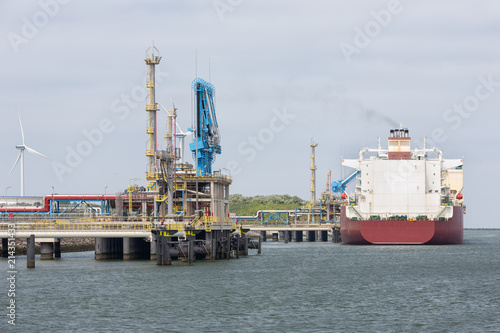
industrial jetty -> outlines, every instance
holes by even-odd
[[[391,130],[388,140],[388,149],[382,149],[379,141],[378,148],[360,150],[358,159],[343,159],[342,164],[355,170],[347,180],[357,179],[354,195],[349,196],[346,192],[342,193],[343,203],[341,207],[340,225],[343,244],[459,244],[463,242],[463,217],[465,210],[462,193],[463,183],[463,159],[445,159],[441,150],[435,148],[429,149],[425,147],[425,139],[423,148],[411,150],[411,140],[408,129],[400,129]],[[332,183],[333,190],[345,189],[345,182]]]
[[[157,49],[153,46],[147,52],[145,60],[147,71],[146,85],[147,91],[145,132],[147,139],[145,154],[146,159],[145,186],[129,185],[126,191],[112,195],[50,195],[31,198],[32,204],[25,204],[31,199],[24,196],[24,173],[21,169],[22,197],[5,197],[0,212],[0,236],[2,240],[2,257],[14,257],[15,238],[27,238],[27,267],[35,267],[35,238],[40,244],[41,259],[48,260],[61,256],[60,243],[61,238],[74,238],[95,237],[95,260],[115,259],[154,259],[158,265],[170,265],[172,260],[179,259],[190,263],[197,259],[226,259],[248,254],[248,248],[256,248],[260,254],[260,239],[250,239],[246,234],[247,230],[235,224],[229,216],[229,186],[232,182],[231,176],[212,169],[216,155],[221,153],[220,135],[214,105],[215,88],[212,84],[198,77],[192,83],[194,103],[194,127],[184,133],[176,122],[177,108],[165,109],[156,99],[155,67],[160,63],[161,58]],[[194,141],[188,145],[194,159],[194,165],[183,161],[184,138],[191,134]],[[159,116],[162,107],[166,112],[165,132],[159,135]]]

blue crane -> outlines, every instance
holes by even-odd
[[[343,180],[335,181],[331,183],[331,187],[333,192],[336,193],[341,193],[345,192],[345,189],[350,182],[355,179],[358,174],[359,174],[359,170],[356,170],[346,178]]]
[[[215,159],[215,155],[221,153],[220,136],[215,112],[214,101],[215,89],[212,84],[200,78],[196,78],[192,83],[192,87],[195,93],[195,111],[196,125],[195,125],[193,141],[189,146],[197,165],[198,175],[210,175],[212,172],[212,165]]]

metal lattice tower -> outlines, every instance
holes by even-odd
[[[149,190],[151,188],[156,184],[156,175],[157,169],[155,156],[157,147],[156,126],[156,113],[159,109],[157,104],[155,101],[155,66],[160,63],[161,58],[157,49],[154,45],[145,52],[151,51],[151,54],[146,56],[145,61],[148,67],[148,72],[147,76],[146,87],[148,90],[148,94],[146,107],[147,117],[147,122],[146,131],[148,138],[146,149],[147,165],[146,178]]]
[[[315,205],[316,201],[316,170],[317,168],[315,164],[315,148],[319,145],[313,141],[312,140],[310,145],[311,149],[311,168],[310,166],[311,174],[311,179],[310,177],[311,183],[311,205]]]

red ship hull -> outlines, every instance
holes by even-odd
[[[396,220],[372,220],[352,221],[346,218],[345,207],[341,207],[341,216],[340,223],[342,243],[355,245],[372,244],[459,244],[463,243],[463,207],[455,206],[453,209],[453,217],[446,221],[440,221],[426,220],[418,221]]]

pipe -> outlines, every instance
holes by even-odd
[[[79,201],[77,200],[86,201],[84,200],[93,201],[116,200],[117,197],[120,197],[128,199],[128,195],[48,195],[44,197],[44,205],[41,207],[21,207],[17,206],[11,207],[0,207],[0,212],[50,212],[50,200],[59,201]],[[150,199],[154,199],[156,197],[153,195],[146,195],[142,198]]]

